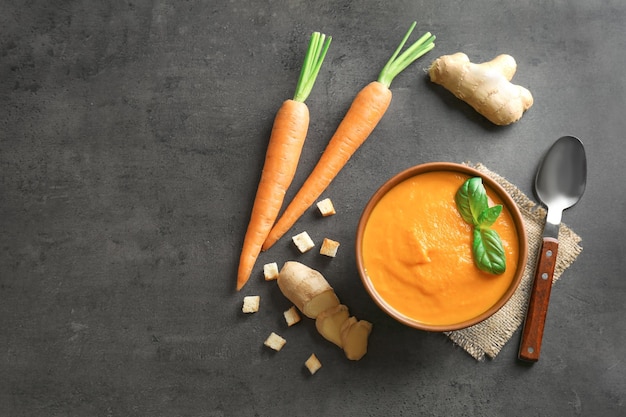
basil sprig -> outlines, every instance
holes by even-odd
[[[480,177],[473,177],[465,181],[455,195],[455,203],[463,220],[473,226],[473,256],[478,269],[494,274],[502,274],[506,268],[506,261],[505,254],[501,239],[497,231],[490,228],[499,216],[502,210],[502,205],[488,206],[487,194]]]

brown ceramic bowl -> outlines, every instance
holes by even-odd
[[[404,324],[421,330],[437,332],[453,331],[475,325],[496,313],[510,298],[517,288],[522,278],[526,263],[528,252],[527,236],[525,230],[522,216],[517,206],[509,194],[495,181],[475,169],[461,164],[441,162],[433,162],[415,166],[399,173],[391,178],[378,189],[367,204],[359,221],[356,239],[356,256],[359,273],[362,281],[369,294],[378,306],[391,317]],[[437,171],[460,173],[469,177],[481,177],[489,195],[496,195],[510,214],[515,227],[518,244],[518,254],[517,265],[510,284],[505,288],[495,303],[485,311],[474,316],[455,322],[433,324],[415,317],[411,317],[398,311],[390,301],[385,299],[376,289],[367,271],[362,250],[364,233],[372,211],[384,195],[401,182],[414,176]],[[395,253],[390,253],[385,255],[393,257]]]

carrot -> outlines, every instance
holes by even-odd
[[[311,91],[331,42],[332,38],[315,31],[311,37],[293,99],[289,99],[283,102],[275,117],[266,154],[264,165],[254,202],[250,219],[243,243],[237,277],[237,290],[241,289],[249,279],[264,242],[279,213],[286,192],[294,177],[309,125],[309,111],[305,101]]]
[[[413,62],[433,48],[435,37],[428,32],[399,55],[415,26],[417,22],[413,22],[409,30],[392,56],[381,71],[377,80],[370,83],[357,94],[351,105],[313,170],[282,215],[273,227],[263,245],[262,249],[267,250],[283,236],[331,183],[350,158],[369,136],[382,118],[390,105],[392,94],[389,88],[394,78]]]

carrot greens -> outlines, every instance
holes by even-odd
[[[413,62],[431,50],[435,47],[434,40],[437,38],[429,32],[426,33],[415,42],[404,52],[400,56],[400,52],[404,46],[416,25],[416,22],[413,23],[392,56],[380,72],[378,81],[388,87],[389,87],[394,78],[405,69]]]
[[[294,97],[294,101],[304,102],[310,93],[332,40],[332,38],[318,32],[314,32],[311,36],[309,44],[296,88]]]

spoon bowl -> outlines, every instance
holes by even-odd
[[[535,180],[535,191],[539,200],[544,204],[553,215],[558,215],[558,219],[554,218],[556,222],[560,222],[561,212],[577,203],[582,196],[586,187],[586,178],[587,174],[585,150],[581,141],[573,136],[564,136],[554,143],[544,158],[537,172]]]

